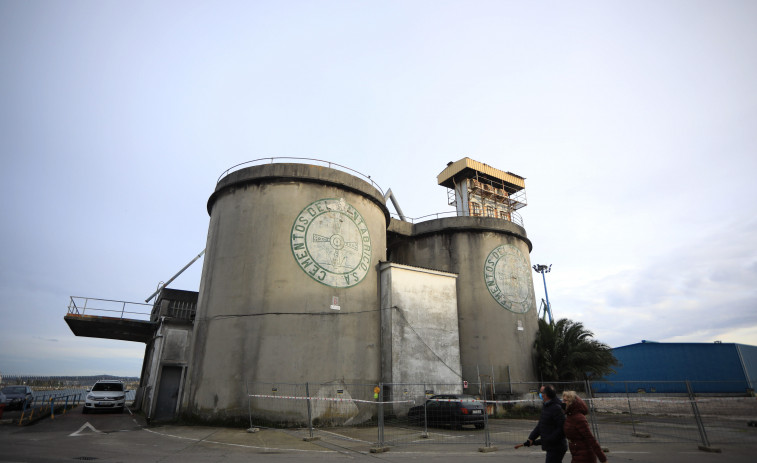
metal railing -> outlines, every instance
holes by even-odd
[[[70,301],[68,307],[68,314],[75,315],[94,315],[114,317],[120,318],[143,319],[149,320],[153,306],[152,304],[148,304],[115,300],[104,299],[74,296],[70,296]]]
[[[86,392],[74,392],[72,393],[54,393],[39,395],[35,395],[33,399],[25,402],[22,408],[22,412],[18,421],[19,426],[32,422],[33,420],[48,416],[54,419],[56,414],[63,414],[76,407],[81,403]]]
[[[222,173],[216,182],[219,183],[224,177],[233,172],[252,165],[270,164],[279,163],[280,160],[291,160],[315,162],[330,168],[338,168],[338,169],[352,174],[356,174],[366,180],[384,195],[383,189],[368,175],[362,173],[350,168],[337,163],[319,159],[299,157],[265,157],[241,163],[231,167]]]
[[[306,161],[331,168],[335,168],[361,177],[367,181],[384,195],[384,191],[370,176],[340,164],[324,160],[300,157],[265,157],[237,164],[224,171],[217,179],[217,184],[225,177],[231,173],[246,167],[255,165],[270,164],[278,163],[282,160],[287,160]],[[434,213],[415,218],[404,218],[411,223],[416,223],[439,218],[461,216],[463,216],[454,211],[449,212],[444,212]],[[522,227],[524,226],[522,217],[516,211],[510,211],[510,220],[503,218],[499,219],[512,222]],[[484,212],[479,214],[469,216],[488,217]],[[391,212],[391,216],[401,220],[398,214]]]
[[[32,397],[18,404],[18,415],[12,419],[20,425],[28,424],[42,418],[49,417],[53,418],[57,415],[64,414],[80,405],[84,400],[92,385],[100,379],[120,380],[127,385],[125,397],[127,403],[133,403],[136,398],[136,389],[140,378],[107,375],[91,376],[63,376],[12,374],[2,374],[2,387],[9,385],[26,385],[32,388]],[[3,411],[7,413],[15,411],[7,408]]]
[[[524,228],[523,220],[519,213],[513,211],[510,214],[510,220],[504,218],[488,216],[482,213],[473,215],[469,214],[462,214],[455,211],[447,211],[443,212],[433,213],[418,217],[417,218],[405,217],[405,221],[415,224],[421,222],[443,218],[452,217],[488,217],[511,222]],[[390,216],[395,219],[402,220],[396,213],[390,213]]]

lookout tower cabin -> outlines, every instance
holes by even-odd
[[[516,211],[526,205],[525,182],[524,178],[510,172],[505,172],[466,157],[455,162],[450,162],[444,170],[437,176],[438,184],[448,188],[448,204],[456,207],[457,216],[472,216],[501,218],[523,226],[522,219]]]

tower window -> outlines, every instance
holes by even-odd
[[[470,215],[473,216],[480,216],[482,212],[480,204],[471,201],[470,206]]]

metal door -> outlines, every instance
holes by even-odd
[[[157,421],[166,421],[174,419],[178,401],[182,370],[182,366],[163,366],[160,381],[154,419]]]

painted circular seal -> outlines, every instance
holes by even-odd
[[[484,276],[486,285],[493,298],[504,308],[515,313],[527,313],[534,304],[534,297],[533,284],[529,267],[521,252],[514,246],[505,244],[499,246],[490,252],[486,259],[484,266]]]
[[[367,274],[371,264],[371,242],[369,230],[362,216],[357,209],[342,198],[326,198],[313,202],[300,212],[294,221],[291,233],[291,247],[293,255],[300,268],[313,279],[327,286],[343,288],[354,286],[362,281]]]

